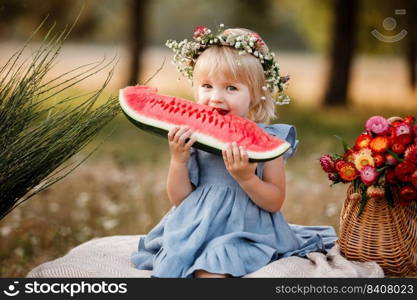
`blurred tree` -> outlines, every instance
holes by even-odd
[[[331,25],[333,0],[322,0],[318,1],[304,0],[275,0],[275,2],[281,9],[283,15],[290,21],[289,24],[293,32],[287,31],[290,34],[286,36],[286,40],[290,40],[294,38],[294,35],[302,38],[306,46],[304,48],[318,52],[323,52],[328,48]]]
[[[135,85],[138,83],[138,79],[141,69],[140,59],[142,55],[145,45],[147,38],[146,36],[148,31],[146,17],[150,13],[148,12],[149,4],[149,0],[131,0],[127,3],[130,7],[129,14],[130,12],[130,25],[128,39],[128,44],[130,59],[130,70],[127,85]]]
[[[23,34],[35,27],[43,21],[45,17],[49,16],[48,20],[46,20],[45,25],[41,30],[42,33],[55,22],[59,29],[63,28],[72,23],[80,11],[81,14],[75,27],[72,32],[72,37],[80,39],[88,38],[90,34],[96,30],[98,19],[95,13],[95,9],[97,5],[98,0],[91,0],[87,1],[83,0],[74,1],[68,0],[59,0],[61,1],[49,0],[38,1],[30,0],[0,0],[0,38],[7,38],[16,37],[18,27],[23,27]]]
[[[271,9],[271,1],[267,0],[260,0],[256,1],[246,0],[241,0],[234,3],[234,8],[232,12],[232,22],[233,26],[241,24],[245,24],[241,27],[249,28],[250,29],[255,28],[266,29],[270,23],[267,17],[268,13]]]
[[[347,95],[352,58],[354,54],[357,12],[357,0],[336,0],[334,7],[334,18],[330,56],[330,69],[328,77],[328,84],[325,92],[324,103],[326,105],[346,105],[347,101]]]
[[[409,72],[409,83],[412,89],[415,89],[417,85],[417,76],[416,72],[417,64],[417,22],[416,24],[417,16],[417,2],[411,1],[407,1],[405,2],[407,21],[407,26],[408,34],[406,37],[407,41],[406,46],[406,55],[407,65]]]

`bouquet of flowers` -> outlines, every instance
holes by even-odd
[[[325,154],[320,157],[320,163],[323,170],[327,173],[332,185],[340,182],[353,184],[354,192],[349,196],[349,200],[360,201],[359,215],[361,214],[369,198],[385,198],[390,206],[394,207],[394,194],[400,205],[409,205],[417,200],[417,125],[413,116],[407,116],[403,118],[395,117],[387,119],[381,116],[373,116],[366,121],[365,129],[356,140],[353,147],[348,147],[347,143],[342,140],[344,151],[342,155],[335,153]]]

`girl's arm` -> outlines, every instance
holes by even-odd
[[[177,206],[192,192],[193,188],[188,173],[187,163],[189,159],[191,147],[195,140],[193,138],[191,130],[185,127],[176,127],[169,131],[168,136],[169,146],[171,155],[171,159],[167,179],[167,192],[170,202],[175,206]],[[189,141],[185,141],[189,138]]]
[[[249,163],[248,157],[246,151],[235,144],[232,145],[223,151],[223,156],[226,166],[230,173],[240,185],[245,192],[246,192],[253,202],[263,209],[270,212],[276,212],[280,210],[285,198],[285,179],[284,162],[282,157],[266,162],[263,173],[263,181],[256,176],[255,172],[257,164],[255,163]]]

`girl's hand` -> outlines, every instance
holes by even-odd
[[[234,179],[240,183],[250,179],[255,175],[255,171],[258,163],[250,163],[249,160],[248,155],[246,151],[243,147],[239,147],[235,142],[228,145],[222,152],[224,162],[227,169]]]
[[[182,163],[187,163],[190,155],[190,151],[191,147],[195,141],[195,138],[193,137],[191,129],[185,126],[177,126],[168,131],[168,136],[169,146],[171,154],[171,160],[175,162]],[[185,140],[190,139],[187,141]]]

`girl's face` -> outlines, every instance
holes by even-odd
[[[197,92],[197,103],[216,108],[223,114],[230,113],[243,117],[247,117],[249,110],[251,98],[249,87],[244,84],[228,80],[220,76],[213,78],[206,78],[198,81],[196,86]]]

